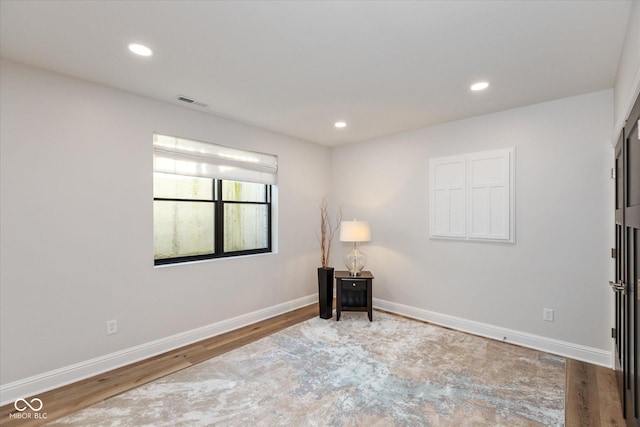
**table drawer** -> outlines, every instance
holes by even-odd
[[[365,279],[343,279],[342,282],[342,290],[362,291],[366,291],[367,289],[367,280]]]

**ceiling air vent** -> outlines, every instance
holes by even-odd
[[[207,105],[203,103],[199,102],[185,96],[179,95],[177,98],[177,100],[190,104],[202,107],[207,107]]]

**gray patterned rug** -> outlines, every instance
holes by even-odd
[[[349,426],[564,426],[565,362],[563,358],[446,329],[381,312],[375,312],[371,324],[363,313],[345,313],[339,322],[315,318],[235,350],[135,389],[56,421],[50,425],[91,426]]]

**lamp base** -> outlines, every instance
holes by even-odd
[[[344,260],[345,265],[350,273],[351,277],[356,277],[361,274],[366,262],[366,255],[358,250],[356,242],[354,244],[353,249],[345,255]]]

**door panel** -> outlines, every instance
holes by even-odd
[[[627,177],[628,175],[628,208],[640,207],[640,141],[638,141],[637,121],[634,126],[631,127],[632,132],[628,135],[627,152],[627,156],[629,167]]]
[[[638,288],[640,281],[640,140],[638,126],[640,118],[640,101],[636,101],[636,104],[625,128],[626,155],[627,179],[625,214],[624,213],[625,226],[628,231],[627,254],[627,272],[629,291],[627,306],[629,313],[629,384],[628,405],[626,413],[628,422],[633,416],[636,426],[640,426],[640,371],[638,358],[640,342],[639,326],[640,310],[640,293]]]
[[[632,326],[634,332],[633,343],[633,352],[631,358],[633,362],[632,374],[633,388],[634,392],[632,398],[635,397],[634,408],[634,415],[636,426],[640,426],[640,359],[637,358],[640,351],[640,266],[640,224],[636,224],[633,228],[633,245],[632,258],[634,267],[632,277],[634,284],[632,292],[635,292],[635,298],[631,297],[630,302],[632,305],[633,315],[629,317],[636,320]],[[640,169],[640,162],[638,166]]]
[[[623,286],[626,274],[625,260],[626,258],[626,230],[624,225],[625,181],[625,169],[624,147],[625,143],[623,133],[617,142],[615,150],[616,191],[615,204],[615,222],[616,244],[615,253],[616,257],[615,282],[611,284],[615,293],[615,317],[616,331],[615,335],[616,345],[615,365],[618,386],[620,397],[623,407],[623,412],[626,412],[624,405],[626,401],[627,379],[626,375],[627,371],[626,366],[627,361],[626,354],[626,344],[628,341],[626,338],[626,293],[621,290],[618,286]]]

